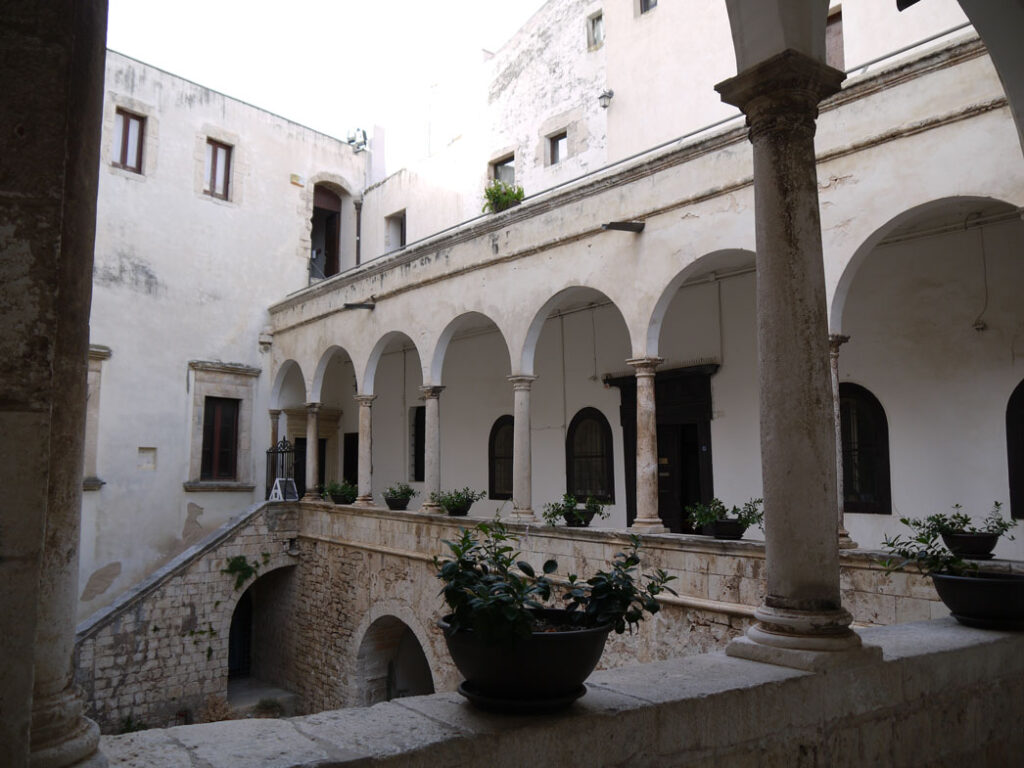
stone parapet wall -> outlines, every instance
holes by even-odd
[[[296,509],[290,505],[259,505],[187,551],[116,602],[79,626],[76,640],[75,659],[76,681],[84,691],[88,714],[106,732],[122,730],[130,722],[154,727],[197,721],[212,697],[223,700],[227,693],[229,628],[235,606],[252,579],[236,590],[234,575],[222,573],[229,558],[244,556],[260,576],[282,568],[294,567],[298,559],[287,552],[289,540],[296,539]]]
[[[402,699],[366,708],[329,712],[286,720],[243,721],[191,726],[104,738],[101,747],[113,768],[144,765],[148,768],[235,767],[306,768],[373,765],[411,768],[464,765],[512,766],[541,765],[633,766],[655,768],[737,766],[832,768],[863,766],[1016,765],[1024,742],[1024,635],[968,629],[949,619],[861,630],[865,642],[882,647],[883,660],[813,674],[712,653],[595,673],[588,682],[588,693],[563,714],[510,717],[479,712],[453,692]]]

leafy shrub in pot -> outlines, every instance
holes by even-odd
[[[487,494],[483,492],[475,491],[468,487],[460,489],[430,493],[430,501],[440,506],[451,516],[465,516],[474,502],[483,498]]]
[[[605,519],[609,513],[605,510],[604,505],[592,496],[587,497],[583,507],[579,507],[577,500],[573,495],[566,493],[559,502],[545,504],[542,515],[547,525],[556,526],[561,519],[569,527],[588,527],[594,518]]]
[[[341,483],[335,482],[329,483],[325,489],[325,495],[330,497],[335,504],[352,504],[357,499],[358,493],[357,487],[343,480]]]
[[[1002,518],[1001,512],[1002,504],[996,500],[990,513],[979,525],[975,524],[970,516],[962,511],[963,507],[959,503],[952,506],[952,514],[937,513],[922,519],[902,519],[901,521],[915,530],[927,531],[941,536],[947,548],[960,557],[974,559],[990,559],[999,538],[1006,534],[1011,541],[1013,536],[1008,534],[1009,530],[1016,525],[1016,520]]]
[[[687,515],[693,520],[695,528],[706,535],[713,535],[715,539],[736,540],[741,539],[746,529],[752,525],[763,526],[762,498],[751,499],[740,507],[734,506],[728,509],[719,498],[714,498],[707,504],[699,503],[686,508]]]
[[[389,509],[394,510],[405,510],[410,500],[419,493],[406,483],[399,482],[390,486],[382,492],[382,497]]]

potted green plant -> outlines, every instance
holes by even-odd
[[[953,505],[951,514],[937,513],[920,520],[914,518],[907,523],[916,530],[922,529],[937,533],[951,552],[963,558],[978,560],[991,559],[993,551],[1000,537],[1006,534],[1011,541],[1014,537],[1007,532],[1016,525],[1016,521],[1003,518],[1001,513],[1002,503],[996,500],[990,513],[979,525],[975,524],[970,516],[964,512],[960,504]]]
[[[485,202],[481,212],[499,212],[519,204],[523,199],[525,190],[520,186],[508,184],[498,179],[493,179],[484,189]]]
[[[324,498],[329,498],[336,504],[351,504],[356,500],[358,493],[357,487],[344,480],[341,482],[332,482],[326,485],[324,492]]]
[[[605,505],[592,496],[588,496],[583,506],[579,506],[575,496],[566,493],[559,502],[545,504],[542,516],[547,524],[553,526],[557,525],[559,521],[563,521],[567,527],[588,527],[595,517],[602,519],[608,516]]]
[[[475,491],[468,487],[465,488],[431,493],[430,498],[431,502],[441,507],[451,516],[466,516],[473,503],[487,495],[483,492]]]
[[[672,590],[666,585],[672,578],[659,569],[640,578],[639,538],[631,535],[629,548],[616,554],[608,569],[584,581],[573,575],[566,577],[561,609],[551,606],[557,562],[551,558],[543,563],[540,575],[517,549],[518,541],[499,520],[481,522],[474,529],[460,529],[459,539],[445,542],[451,555],[433,558],[438,577],[444,584],[441,595],[451,612],[439,621],[455,664],[466,679],[458,690],[477,706],[500,711],[541,712],[564,707],[586,692],[583,682],[600,659],[608,633],[633,631],[646,614],[658,613],[657,594]]]
[[[966,561],[940,543],[941,534],[924,520],[901,518],[901,522],[910,528],[911,535],[885,536],[883,545],[889,555],[882,563],[886,570],[901,570],[911,566],[931,578],[939,597],[957,621],[969,626],[996,629],[1024,629],[1024,574],[1001,571],[984,571],[979,569],[976,563]]]
[[[388,508],[395,511],[406,510],[410,500],[419,493],[410,487],[407,483],[402,482],[398,482],[383,491],[382,496],[385,503]]]
[[[762,499],[750,499],[740,507],[727,508],[721,500],[714,498],[707,504],[700,503],[686,507],[686,512],[693,522],[695,528],[705,535],[712,535],[715,539],[732,540],[741,540],[747,528],[753,525],[763,526]]]

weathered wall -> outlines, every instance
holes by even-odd
[[[243,591],[254,583],[249,579],[240,590],[235,588],[235,576],[221,572],[230,557],[242,556],[257,567],[257,577],[275,579],[276,569],[293,569],[297,556],[288,553],[288,541],[296,537],[297,513],[287,505],[262,505],[208,537],[78,628],[75,665],[77,683],[83,688],[88,710],[105,732],[118,731],[126,718],[152,726],[195,721],[210,697],[226,698],[229,632],[232,614]],[[275,651],[280,659],[288,647],[286,643]],[[279,591],[277,597],[295,597]],[[273,675],[273,664],[265,665]]]

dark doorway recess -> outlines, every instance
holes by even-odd
[[[1013,518],[1024,519],[1024,380],[1016,388],[1009,399],[1006,415],[1008,466],[1010,491],[1010,511]]]
[[[251,673],[253,609],[252,602],[252,589],[247,589],[243,594],[238,603],[232,616],[229,635],[229,650],[228,673],[229,678],[249,677]]]
[[[672,532],[689,533],[692,529],[685,517],[685,507],[698,502],[708,503],[713,497],[713,482],[710,423],[712,411],[710,378],[720,366],[712,364],[657,372],[655,378],[658,442],[659,514],[663,522]],[[627,520],[631,525],[636,516],[636,379],[632,376],[608,379],[607,383],[620,389],[620,422],[623,430]]]
[[[314,188],[314,205],[312,218],[311,235],[312,249],[310,267],[311,277],[316,278],[329,277],[340,272],[340,224],[341,198],[329,189],[318,184]]]
[[[344,433],[343,440],[343,467],[342,472],[343,480],[353,485],[358,485],[358,466],[359,436],[357,431],[350,433]]]
[[[295,448],[294,468],[296,488],[300,499],[304,496],[306,489],[306,438],[296,438],[294,442]],[[318,438],[318,484],[322,489],[325,484],[326,452],[327,438]]]

